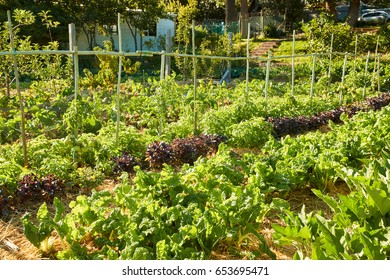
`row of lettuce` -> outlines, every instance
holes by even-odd
[[[264,73],[255,77],[249,84],[247,91],[245,83],[238,83],[236,88],[216,87],[210,83],[201,82],[197,89],[195,99],[193,85],[177,85],[175,74],[161,82],[151,79],[139,83],[129,80],[121,85],[119,108],[122,123],[133,125],[148,135],[159,136],[161,140],[170,141],[176,138],[185,137],[194,132],[194,122],[202,133],[227,135],[231,131],[230,126],[253,117],[276,117],[298,115],[310,116],[316,113],[332,109],[343,104],[350,103],[371,95],[378,86],[378,79],[382,91],[388,91],[390,87],[390,67],[384,61],[380,64],[379,73],[377,61],[369,61],[366,73],[365,62],[361,59],[347,62],[345,79],[341,80],[343,66],[342,59],[333,59],[330,78],[328,71],[328,59],[317,63],[313,88],[311,82],[311,62],[304,62],[297,64],[294,91],[294,98],[283,98],[291,96],[291,67],[275,65],[271,70],[275,73],[267,89],[267,100],[264,99],[266,89]],[[43,134],[50,139],[63,138],[77,130],[79,134],[84,133],[96,133],[109,122],[117,120],[118,106],[113,85],[98,87],[80,82],[80,93],[78,101],[73,100],[73,82],[70,77],[52,77],[48,80],[32,81],[23,92],[26,118],[26,131],[29,139]],[[20,121],[19,102],[16,95],[0,95],[0,144],[11,143],[20,138]],[[194,119],[194,109],[197,113],[197,120]],[[305,106],[310,100],[312,107]],[[307,72],[300,73],[299,68]],[[313,94],[310,98],[311,89]]]
[[[267,98],[247,95],[238,88],[234,90],[223,87],[215,87],[203,85],[204,103],[232,102],[204,112],[205,116],[200,123],[202,130],[213,134],[188,137],[193,129],[191,113],[175,122],[164,123],[174,134],[147,133],[152,129],[139,127],[122,122],[119,127],[118,141],[115,136],[116,124],[110,119],[94,133],[82,133],[76,139],[71,130],[62,138],[51,139],[46,133],[31,138],[28,142],[28,167],[23,167],[23,151],[19,142],[2,145],[0,149],[0,178],[2,205],[14,196],[22,196],[14,199],[23,202],[34,197],[39,198],[39,193],[51,200],[57,193],[53,190],[59,190],[67,186],[88,188],[98,184],[106,177],[122,171],[132,171],[135,164],[147,168],[161,168],[164,163],[179,165],[186,163],[192,164],[199,156],[206,156],[216,150],[219,143],[226,142],[231,146],[249,148],[260,147],[272,137],[300,133],[318,128],[329,121],[340,122],[340,114],[345,113],[350,117],[359,111],[376,110],[390,103],[390,95],[385,93],[375,97],[367,98],[362,102],[356,102],[337,109],[339,96],[310,97],[306,95]],[[88,118],[96,115],[93,110],[103,106],[98,93],[87,96],[79,102],[76,112],[81,123],[89,123]],[[168,90],[172,87],[177,90],[177,84],[173,80],[164,82],[167,103],[171,103],[164,112],[170,108],[181,109],[175,105],[186,98]],[[64,186],[48,188],[37,187],[45,184],[41,181],[50,175],[55,175],[54,185],[64,181]],[[46,110],[39,108],[34,116],[44,116],[55,122],[56,118],[50,118],[50,114],[45,115]],[[130,99],[129,105],[146,99],[139,96],[134,97],[122,96]],[[224,99],[227,93],[238,93],[243,95]],[[75,126],[77,119],[67,119],[63,121]],[[27,175],[37,176],[33,182],[28,178],[21,179]],[[41,126],[45,133],[49,131],[51,126]],[[222,95],[218,98],[212,96],[216,92]],[[146,97],[154,101],[151,95]],[[181,135],[184,138],[173,138]],[[238,98],[234,103],[232,98]],[[56,101],[51,106],[56,107]],[[324,112],[323,109],[333,109]],[[37,195],[31,195],[32,190]],[[183,90],[187,87],[178,87]]]
[[[148,171],[135,167],[136,174],[133,179],[126,173],[121,174],[121,180],[113,194],[107,191],[94,192],[89,196],[80,196],[70,204],[70,212],[58,199],[54,199],[55,213],[50,213],[46,204],[41,205],[34,224],[29,214],[23,217],[25,233],[31,242],[49,256],[61,259],[208,259],[214,257],[213,252],[225,247],[225,254],[240,258],[276,258],[274,251],[276,245],[291,245],[296,247],[294,258],[331,259],[388,259],[390,254],[390,195],[389,191],[390,143],[390,111],[387,107],[381,110],[359,113],[351,119],[342,114],[343,126],[330,123],[331,132],[326,133],[312,132],[292,138],[288,136],[278,140],[270,138],[258,153],[239,153],[225,144],[220,144],[218,152],[212,157],[198,159],[193,165],[185,164],[179,170],[165,164],[161,171]],[[330,214],[321,211],[305,212],[305,207],[297,214],[283,197],[291,191],[308,186],[317,197],[329,206]],[[275,231],[271,241],[265,239],[260,230],[265,217],[274,217],[276,213],[284,223],[272,225]],[[327,191],[338,186],[344,181],[348,187],[348,194],[332,196]],[[54,245],[53,236],[61,240]]]

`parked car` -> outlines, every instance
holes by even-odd
[[[362,24],[371,24],[380,25],[385,24],[388,22],[390,22],[390,14],[387,13],[383,11],[377,11],[373,12],[368,12],[363,14],[358,18],[358,22]]]

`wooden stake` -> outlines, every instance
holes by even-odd
[[[14,37],[12,27],[11,14],[9,10],[7,12],[9,31],[10,38],[11,48],[14,53],[13,58],[13,65],[16,83],[16,87],[19,101],[19,104],[21,116],[21,128],[22,144],[23,152],[24,166],[27,167],[28,165],[27,145],[26,141],[25,120],[24,104],[23,101],[20,88],[19,74],[18,70],[17,59],[15,52],[16,51],[14,45]]]
[[[294,29],[293,33],[293,37],[292,54],[292,72],[291,89],[291,94],[293,97],[294,93],[294,88],[295,72],[295,35],[296,33]]]
[[[116,101],[117,118],[116,123],[116,142],[118,145],[119,138],[119,134],[120,118],[121,114],[120,109],[120,89],[121,81],[122,61],[122,56],[119,56],[118,67],[118,77],[117,82]],[[119,52],[122,53],[122,41],[121,22],[121,17],[119,12],[118,15],[118,26],[117,28],[118,32],[119,48]]]
[[[195,42],[195,22],[193,19],[192,24],[192,40],[193,60],[193,72],[194,96],[194,100],[193,98],[194,104],[194,135],[198,134],[197,133],[197,110],[196,106],[197,98],[197,74],[196,67],[197,69],[196,56],[196,52],[195,47],[196,49]]]
[[[246,65],[246,96],[248,95],[249,85],[249,58],[250,54],[249,52],[250,34],[250,21],[248,24],[247,42],[246,50],[247,54]]]
[[[317,54],[313,54],[312,72],[311,82],[310,95],[311,99],[313,96],[314,90],[315,74],[315,70]]]
[[[271,51],[268,51],[267,64],[266,69],[266,73],[265,90],[265,97],[267,100],[268,94],[269,77],[270,69],[271,55]]]

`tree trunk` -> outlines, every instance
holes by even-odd
[[[93,48],[97,45],[96,42],[96,26],[92,27],[86,27],[88,26],[82,28],[87,38],[88,46],[89,50],[93,50]]]
[[[237,14],[235,4],[235,0],[225,0],[226,7],[225,14],[225,19],[226,31],[229,32],[229,27],[231,23],[237,21]]]
[[[336,2],[333,0],[327,0],[325,4],[326,8],[326,11],[332,15],[335,21],[338,21],[337,13],[336,8]]]
[[[137,33],[135,28],[133,29],[130,22],[126,19],[126,22],[128,26],[132,36],[133,36],[135,47],[135,51],[134,49],[135,53],[138,49],[137,42]]]
[[[359,16],[360,4],[360,0],[351,0],[350,3],[349,11],[348,16],[349,17],[348,24],[351,26],[355,26],[356,23]]]
[[[248,5],[247,0],[240,0],[241,6],[240,10],[241,20],[241,24],[240,29],[241,35],[243,39],[247,39],[248,29],[249,16],[248,9]]]

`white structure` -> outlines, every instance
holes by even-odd
[[[171,35],[175,34],[175,19],[176,15],[171,15],[173,19],[159,19],[154,30],[142,30],[143,35],[142,38],[139,30],[137,30],[136,35],[137,48],[136,49],[134,37],[129,27],[126,23],[121,23],[122,41],[122,50],[126,52],[134,52],[135,50],[154,51],[161,51],[165,46],[165,37],[170,29]],[[119,49],[119,41],[118,37],[117,26],[110,27],[115,31],[112,35],[112,38],[103,35],[96,30],[96,45],[103,46],[103,41],[112,39],[114,43],[114,47],[116,50]],[[77,35],[77,44],[78,50],[88,50],[89,47],[87,38],[85,34],[80,29]],[[140,46],[142,41],[142,47]]]

